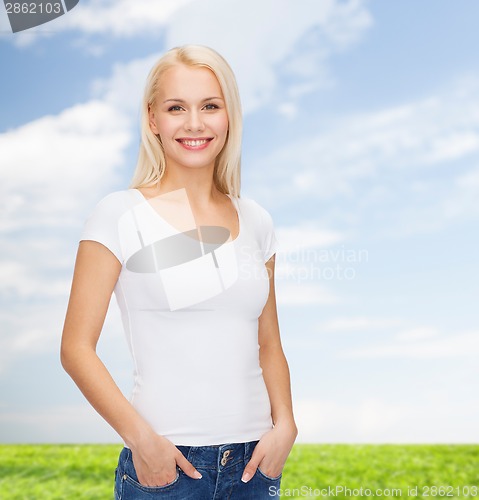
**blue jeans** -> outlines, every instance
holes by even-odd
[[[193,479],[188,476],[177,466],[177,477],[173,482],[164,486],[154,487],[143,486],[139,483],[133,464],[131,450],[125,448],[121,451],[115,477],[115,500],[167,499],[184,500],[264,500],[278,497],[278,491],[280,487],[281,474],[275,478],[267,476],[258,468],[255,474],[247,483],[242,483],[241,478],[245,467],[251,457],[258,440],[245,443],[237,443],[209,446],[176,446],[202,475],[201,479]]]

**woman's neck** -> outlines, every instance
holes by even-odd
[[[190,203],[197,207],[206,206],[217,201],[221,194],[218,190],[213,180],[213,173],[214,167],[210,168],[192,169],[166,169],[158,187],[158,193],[159,195],[180,189],[185,189]]]

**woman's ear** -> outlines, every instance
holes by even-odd
[[[156,124],[155,118],[155,114],[150,105],[148,108],[149,122],[150,128],[152,132],[156,135],[160,134],[159,133]]]

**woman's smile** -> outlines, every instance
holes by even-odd
[[[198,151],[203,150],[208,147],[213,138],[179,138],[175,140],[182,146],[186,149],[190,151]]]

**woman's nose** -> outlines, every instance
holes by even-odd
[[[188,112],[187,119],[185,124],[185,128],[190,131],[200,131],[204,129],[204,124],[202,119],[200,113],[196,112],[197,111],[193,111],[189,113]]]

